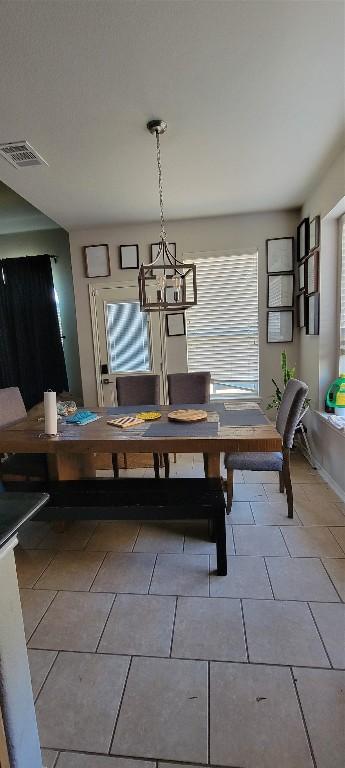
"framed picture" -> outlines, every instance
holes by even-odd
[[[304,292],[300,293],[297,297],[297,324],[299,328],[301,328],[305,326],[305,307],[306,297]]]
[[[160,243],[155,243],[151,244],[151,261],[153,262],[157,256]],[[167,243],[169,249],[174,259],[176,256],[176,243]],[[164,263],[163,262],[162,257],[157,262],[157,266]],[[173,271],[169,276],[169,272],[167,272],[165,276],[170,277],[174,275]]]
[[[293,310],[278,310],[276,311],[268,311],[267,316],[267,343],[282,343],[291,342],[293,339]]]
[[[310,254],[306,261],[306,284],[307,294],[311,294],[318,291],[318,282],[319,260],[319,252],[320,251],[316,250]]]
[[[283,238],[272,238],[266,240],[267,266],[267,272],[270,274],[285,272],[291,272],[293,269],[294,245],[294,237],[285,237]]]
[[[309,230],[309,250],[311,251],[319,246],[320,242],[320,216],[316,216],[310,221]]]
[[[309,250],[309,218],[304,218],[297,228],[297,260],[300,261],[308,254]]]
[[[303,262],[302,264],[298,266],[298,290],[301,291],[305,289],[305,263]]]
[[[139,269],[139,248],[137,244],[133,244],[129,245],[119,245],[120,253],[120,269]]]
[[[268,275],[268,291],[267,304],[268,308],[281,307],[293,307],[294,299],[294,274],[278,274],[276,275]]]
[[[98,245],[92,245],[84,247],[85,268],[86,276],[91,278],[98,277],[105,277],[110,275],[110,268],[109,249],[107,244],[102,244]]]
[[[319,335],[319,295],[320,294],[316,293],[306,297],[306,335]]]
[[[185,336],[186,332],[185,323],[185,317],[184,313],[171,313],[166,315],[166,324],[167,336]]]

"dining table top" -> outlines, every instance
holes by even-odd
[[[219,423],[217,428],[189,428],[188,424],[168,435],[160,434],[164,427],[150,435],[149,425],[159,422],[145,422],[144,426],[122,429],[107,423],[123,412],[128,415],[128,409],[106,407],[91,409],[100,418],[87,424],[81,425],[67,423],[64,418],[58,421],[58,433],[55,437],[44,434],[44,420],[30,415],[15,423],[0,429],[0,453],[45,453],[49,454],[98,452],[103,453],[125,453],[162,452],[180,453],[202,452],[207,453],[260,451],[271,452],[281,450],[282,440],[274,424],[265,418],[261,419],[263,423],[254,423],[258,420],[257,413],[263,413],[256,403],[232,404],[228,402],[224,407],[235,412],[236,425],[224,424],[219,416],[220,402],[207,404],[207,424]],[[168,413],[182,406],[163,405],[154,406],[154,410],[162,412],[159,421],[162,425],[168,423]],[[251,409],[257,414],[252,423],[241,425],[241,409],[247,412]],[[137,406],[132,409],[135,414],[144,408]]]

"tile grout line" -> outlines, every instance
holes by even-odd
[[[314,768],[317,768],[317,764],[312,745],[311,739],[308,730],[305,716],[303,710],[302,705],[297,686],[297,679],[294,674],[293,668],[290,666],[289,668],[291,673],[292,681],[299,708],[307,740]]]
[[[315,626],[321,642],[330,665],[330,668],[333,669],[333,665],[332,663],[325,644],[322,637],[315,618],[312,611],[310,604],[308,601],[306,601],[312,618],[312,620]]]
[[[115,719],[114,727],[111,735],[109,747],[108,752],[110,756],[112,747],[119,718],[124,698],[128,680],[130,672],[132,666],[133,656],[131,656],[130,659],[126,676],[123,689],[120,700],[117,713]]]
[[[146,654],[139,654],[113,653],[109,651],[97,653],[97,657],[105,656],[118,657],[129,659],[141,659],[162,660],[169,661],[169,660],[202,662],[207,663],[231,664],[244,665],[271,667],[276,667],[282,669],[286,669],[292,665],[275,662],[259,661],[251,661],[234,659],[214,658],[210,659],[189,657],[172,657],[172,659],[168,656],[150,656]],[[316,670],[320,671],[325,670],[344,672],[344,667],[331,667],[319,666],[315,664],[307,666],[305,662],[302,664],[295,663],[293,667],[300,669]],[[32,650],[48,650],[61,654],[96,655],[93,651],[74,651],[63,649],[56,651],[56,649],[29,649]]]
[[[172,658],[172,652],[174,635],[176,618],[177,610],[178,596],[176,596],[175,603],[175,607],[173,621],[172,628],[172,632],[170,645],[169,656],[168,658]]]
[[[342,551],[345,558],[345,551],[342,546],[336,538],[330,526],[326,526],[328,530],[331,534],[337,544]],[[332,527],[342,528],[345,526],[333,526]],[[337,558],[340,559],[344,559],[342,558]]]
[[[211,712],[210,705],[211,700],[210,689],[211,671],[210,667],[211,663],[209,660],[207,663],[207,763],[210,764],[211,740]]]
[[[273,598],[273,600],[276,600],[275,594],[273,588],[269,572],[266,560],[267,557],[270,557],[266,555],[267,556],[263,556],[263,559],[265,567],[267,574],[268,579],[270,586]]]
[[[35,627],[33,631],[26,640],[26,646],[28,646],[28,644],[36,631],[40,625],[42,621],[46,615],[49,609],[57,597],[58,593],[59,595],[59,590],[50,590],[56,592],[54,596],[45,610],[43,614]]]
[[[107,551],[103,553],[103,558],[102,558],[98,568],[93,579],[92,580],[88,590],[84,590],[90,593],[92,588],[99,573],[104,563],[106,558],[109,553]]]
[[[117,598],[117,593],[115,593],[111,602],[110,608],[107,615],[105,622],[98,641],[96,647],[95,651],[92,652],[98,654],[98,649],[104,634],[107,625],[109,620],[110,615],[114,606],[115,602]],[[98,593],[93,593],[93,594],[97,594]]]
[[[41,578],[52,563],[59,553],[59,550],[56,550],[52,556],[48,563],[40,574],[38,578],[34,581],[31,587],[27,587],[26,588],[33,589],[37,586],[36,585]],[[25,551],[41,551],[43,552],[48,550],[22,550]],[[21,587],[18,580],[19,588],[25,588],[25,587]],[[17,577],[18,579],[18,574],[17,573]],[[17,565],[16,568],[17,570]]]
[[[143,526],[141,522],[140,522],[138,526],[138,528],[137,535],[136,535],[134,543],[131,550],[129,551],[132,553],[134,553],[137,542]]]
[[[325,565],[321,556],[319,559],[324,569],[326,574],[331,582],[340,600],[340,603],[344,604],[344,601],[341,596],[334,582]],[[341,558],[328,558],[330,559],[337,560],[341,560]],[[315,602],[317,601],[312,601]]]
[[[154,574],[155,571],[158,558],[158,552],[155,556],[155,560],[153,566],[147,592],[146,594],[151,594],[151,592],[150,592],[153,580]]]
[[[243,602],[243,598],[240,598],[240,605],[241,611],[242,625],[245,643],[246,652],[247,658],[246,662],[241,662],[244,663],[251,663],[250,661],[248,644],[246,627],[245,622],[244,613]]]
[[[49,675],[53,668],[56,660],[59,653],[59,651],[55,651],[55,656],[51,665],[48,671],[44,677],[43,681],[40,686],[34,698],[34,702],[36,705],[36,702],[47,680]],[[36,650],[34,649],[27,649],[30,650]]]

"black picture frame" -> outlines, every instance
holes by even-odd
[[[270,309],[292,308],[294,304],[294,292],[295,280],[294,273],[282,272],[284,273],[279,273],[269,274],[267,278],[267,308]],[[274,297],[274,293],[278,290],[282,295],[285,291],[290,295],[286,296],[287,301],[280,303],[273,303]]]
[[[305,270],[306,294],[310,295],[318,292],[319,286],[319,252],[317,248],[310,253],[305,262]]]
[[[294,323],[294,314],[293,309],[274,309],[267,311],[267,343],[289,343],[293,341]],[[284,315],[287,322],[287,331],[285,334],[274,332],[274,321],[279,319],[282,320]],[[276,338],[273,337],[275,333]]]
[[[108,244],[101,243],[103,244],[95,244],[84,246],[83,250],[84,256],[85,276],[90,278],[101,277],[107,277],[111,275],[110,265],[109,248]]]
[[[267,274],[275,274],[288,273],[293,271],[294,263],[294,237],[271,238],[266,239],[266,254]]]
[[[313,251],[314,249],[319,248],[320,242],[320,216],[318,215],[313,218],[310,222],[309,227],[309,252]]]
[[[168,337],[186,336],[185,314],[182,312],[174,312],[172,313],[166,313],[166,332]]]
[[[297,325],[299,329],[305,327],[306,321],[306,297],[305,292],[302,292],[297,295],[296,301],[297,305]]]
[[[306,335],[319,335],[320,316],[320,297],[319,293],[315,293],[306,297]]]
[[[304,218],[300,223],[297,228],[297,261],[299,262],[303,260],[307,256],[309,252],[309,218]]]
[[[300,292],[305,291],[306,284],[305,277],[305,261],[304,261],[297,265],[297,275],[298,291]]]
[[[138,244],[126,244],[119,246],[120,262],[120,269],[139,269],[139,248]]]

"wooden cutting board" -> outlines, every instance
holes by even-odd
[[[171,411],[168,415],[168,419],[172,421],[186,423],[192,423],[200,421],[207,420],[207,412],[203,410],[189,409],[178,409],[180,410]]]

